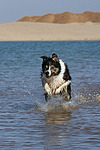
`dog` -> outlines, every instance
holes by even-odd
[[[52,55],[52,58],[44,56],[40,57],[43,59],[42,68],[41,77],[42,81],[42,85],[45,91],[45,97],[46,103],[52,96],[57,98],[59,94],[63,99],[63,100],[70,101],[71,97],[71,78],[68,67],[62,60],[58,58],[58,57],[54,52]]]

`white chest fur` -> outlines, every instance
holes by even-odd
[[[65,65],[63,61],[61,60],[59,60],[60,66],[61,66],[61,70],[59,74],[59,75],[51,77],[46,81],[49,85],[52,91],[54,91],[58,88],[63,84],[65,83],[65,79],[64,81],[63,77],[65,70]]]

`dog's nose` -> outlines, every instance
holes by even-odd
[[[46,74],[47,77],[49,74],[49,72],[44,73]]]

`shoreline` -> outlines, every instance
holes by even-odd
[[[100,41],[100,23],[94,23],[90,22],[82,23],[75,23],[59,24],[49,23],[25,22],[12,22],[14,23],[0,24],[0,41],[5,42],[16,41]]]
[[[100,41],[100,39],[91,39],[93,40],[89,39],[85,40],[84,38],[84,40],[80,40],[79,38],[79,40],[77,39],[75,40],[0,40],[0,42],[74,42],[81,41],[79,42],[91,41],[89,42],[94,41]]]

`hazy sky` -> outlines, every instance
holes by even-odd
[[[100,0],[0,0],[0,23],[3,23],[14,22],[25,16],[33,16],[44,15],[50,13],[57,14],[55,13],[60,13],[68,11],[68,12],[77,13],[82,13],[86,11],[100,12]]]

